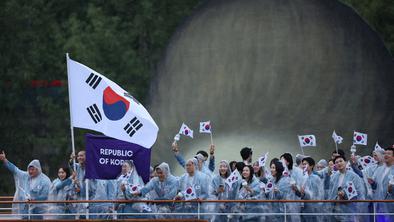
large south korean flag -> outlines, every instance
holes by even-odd
[[[67,61],[69,88],[70,101],[71,123],[73,127],[89,129],[101,132],[110,137],[140,145],[146,148],[151,148],[156,140],[159,128],[143,105],[141,104],[126,91],[118,85],[99,73],[84,65],[70,59],[67,54]]]

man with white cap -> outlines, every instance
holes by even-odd
[[[0,154],[0,159],[3,163],[6,168],[13,173],[14,178],[16,187],[16,190],[13,201],[38,201],[47,200],[49,191],[51,184],[50,180],[42,171],[41,166],[39,160],[34,160],[30,162],[27,168],[27,171],[23,171],[6,159],[6,155],[3,150]],[[43,215],[36,215],[41,214],[46,212],[45,205],[41,204],[13,204],[13,214],[32,214],[31,219],[43,219]],[[28,215],[24,215],[21,219],[28,219]]]

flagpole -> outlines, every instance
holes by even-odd
[[[75,157],[75,149],[74,134],[74,128],[72,122],[73,124],[72,107],[72,99],[71,94],[70,79],[69,62],[69,55],[67,52],[66,54],[67,69],[68,85],[69,100],[70,114],[70,125],[71,135],[72,149],[72,153]],[[76,167],[75,158],[74,156],[73,159],[73,169],[75,173],[76,171]]]
[[[213,140],[212,131],[211,129],[210,137],[211,141],[211,145],[213,145]]]
[[[333,142],[335,142],[336,150],[337,155],[338,153],[338,146],[336,141]]]
[[[89,201],[89,179],[85,179],[85,183],[86,187],[85,192],[86,196],[86,200]],[[89,219],[89,204],[87,201],[86,206],[86,219]]]

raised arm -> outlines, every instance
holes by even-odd
[[[176,159],[180,165],[184,168],[185,168],[185,161],[183,157],[180,153],[179,151],[179,147],[177,143],[176,142],[175,140],[172,144],[172,150],[174,153]]]
[[[5,167],[15,175],[13,176],[17,176],[27,174],[27,172],[21,170],[9,161],[7,160],[6,155],[4,151],[4,149],[0,154],[0,161],[2,161]]]

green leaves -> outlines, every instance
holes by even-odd
[[[381,36],[392,55],[393,55],[394,51],[394,1],[390,0],[340,0],[343,2],[351,6],[370,24],[372,28],[376,30],[379,35]]]
[[[46,167],[46,171],[52,178],[56,176],[58,166],[67,161],[71,150],[69,111],[65,53],[69,51],[70,57],[98,71],[119,84],[141,102],[144,102],[156,64],[169,39],[176,27],[199,1],[195,0],[124,0],[112,1],[90,0],[86,1],[74,0],[64,0],[52,1],[44,0],[30,1],[24,0],[18,1],[6,0],[0,2],[0,24],[2,28],[0,51],[0,104],[0,145],[7,153],[8,158],[19,165],[20,169],[25,169],[27,163],[34,158],[39,158]],[[0,178],[0,195],[13,193],[12,176],[1,167],[0,174],[7,175]],[[84,140],[83,135],[89,131],[75,128],[76,150],[84,149]],[[55,79],[63,82],[62,87],[52,83]]]

